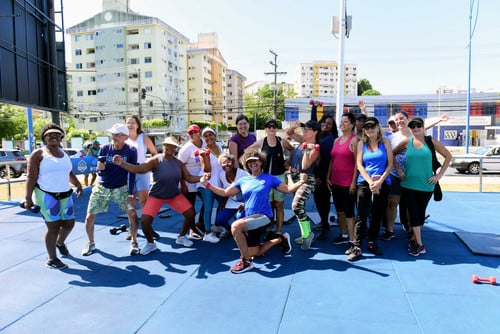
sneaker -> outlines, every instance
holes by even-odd
[[[191,247],[193,244],[194,243],[190,240],[184,235],[185,236],[178,236],[176,240],[176,244],[179,245],[186,247]]]
[[[68,256],[70,254],[69,251],[64,243],[62,244],[60,244],[56,243],[56,246],[62,256]]]
[[[340,235],[331,241],[333,242],[331,243],[336,244],[341,244],[348,243],[349,241],[348,237],[344,237],[343,235]]]
[[[231,267],[230,271],[235,274],[240,273],[242,273],[250,270],[254,268],[253,262],[252,260],[240,259],[240,261]]]
[[[157,250],[158,249],[155,242],[151,243],[148,242],[141,250],[140,253],[142,255],[147,255],[152,252]]]
[[[191,239],[198,240],[202,240],[203,238],[202,233],[201,235],[196,231],[192,229],[191,229],[189,233],[189,238]]]
[[[137,242],[132,242],[130,245],[129,255],[131,255],[131,256],[140,254],[140,249]]]
[[[315,236],[313,232],[310,232],[309,236],[307,238],[303,238],[302,244],[301,245],[301,249],[304,250],[308,250],[310,247],[314,239],[314,235]]]
[[[382,236],[381,239],[385,241],[388,241],[394,238],[395,238],[395,233],[392,231],[388,231],[386,230]]]
[[[351,253],[347,256],[347,260],[353,262],[351,261],[356,261],[360,259],[362,256],[362,252],[360,248],[356,246],[354,246]]]
[[[88,256],[94,253],[96,249],[95,244],[95,243],[88,242],[82,251],[82,255],[84,256]]]
[[[160,235],[155,231],[153,229],[153,238],[154,240],[158,240],[160,239]]]
[[[377,243],[374,241],[370,241],[372,242],[369,242],[367,247],[367,251],[373,254],[378,256],[382,255],[382,253],[380,249],[378,247]]]
[[[354,244],[351,242],[349,242],[349,247],[345,252],[344,254],[347,255],[351,254],[355,249],[356,248]]]
[[[284,233],[284,234],[280,236],[281,240],[282,250],[284,254],[288,254],[291,252],[292,248],[290,240],[290,236],[288,233]]]
[[[63,269],[68,267],[67,265],[63,263],[60,259],[56,258],[52,259],[48,259],[46,263],[46,267],[53,269]]]
[[[412,239],[410,241],[409,239],[408,246],[408,251],[410,252],[419,245],[418,244],[416,241],[417,240]]]
[[[421,254],[425,254],[426,252],[426,250],[424,246],[423,245],[419,245],[417,244],[416,246],[412,248],[409,252],[410,255],[415,256],[419,256]]]
[[[221,226],[217,225],[212,225],[211,228],[211,232],[213,232],[217,234],[218,234],[222,233],[225,228]]]
[[[301,237],[296,238],[294,239],[294,243],[299,244],[301,245],[303,242],[303,238]]]
[[[220,240],[213,231],[209,233],[204,235],[203,240],[204,241],[211,243],[218,243]]]
[[[230,234],[229,230],[225,229],[227,228],[222,227],[223,231],[221,232],[220,233],[218,237],[220,238],[218,239],[222,239],[228,237]]]
[[[125,235],[125,240],[129,240],[130,242],[131,238],[131,235],[130,230],[128,230],[126,236]]]

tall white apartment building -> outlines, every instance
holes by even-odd
[[[234,126],[236,125],[235,121],[237,116],[245,113],[245,89],[246,77],[237,71],[236,70],[228,69],[226,72],[226,86],[227,102],[226,100],[227,113],[225,116],[225,124],[229,125]]]
[[[134,114],[140,116],[142,120],[162,118],[172,120],[173,128],[185,128],[188,123],[187,112],[187,63],[186,46],[189,42],[188,38],[157,18],[136,14],[129,9],[128,0],[104,0],[102,12],[66,30],[71,39],[71,63],[67,65],[70,87],[70,109],[78,128],[99,131],[104,131],[116,122],[122,122],[126,114]]]
[[[218,47],[218,38],[217,33],[200,33],[198,36],[198,42],[187,45],[188,83],[188,123],[203,122],[214,122],[217,124],[223,123],[223,117],[227,111],[226,106],[226,80],[227,64]]]
[[[296,68],[294,87],[299,97],[313,98],[314,97],[331,97],[337,95],[337,85],[339,72],[337,62],[333,61],[314,61],[311,63],[301,63]],[[357,96],[357,66],[354,64],[344,64],[344,96]]]

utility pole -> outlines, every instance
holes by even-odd
[[[142,70],[138,69],[138,116],[142,123],[142,114],[143,110],[142,105],[142,96],[143,96],[141,84],[141,71]]]
[[[274,83],[272,87],[271,86],[271,90],[273,90],[273,103],[274,119],[277,119],[277,93],[278,89],[277,82],[277,75],[284,75],[288,73],[286,72],[278,72],[277,69],[278,69],[277,60],[278,54],[276,53],[271,49],[270,48],[269,52],[274,55],[274,62],[270,60],[270,64],[274,66],[274,72],[266,72],[263,74],[268,75],[274,75]]]

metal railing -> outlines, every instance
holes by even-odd
[[[19,180],[11,177],[10,168],[11,165],[17,164],[20,162],[0,162],[0,171],[5,165],[6,171],[6,178],[4,179],[0,179],[0,185],[6,184],[7,186],[7,190],[8,194],[7,195],[8,201],[12,201],[12,189],[11,185],[14,183],[19,183],[23,182],[24,184],[25,180],[23,179]]]

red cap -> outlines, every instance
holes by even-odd
[[[193,124],[189,126],[187,130],[188,133],[192,131],[199,131],[201,130],[199,126],[195,124]]]

